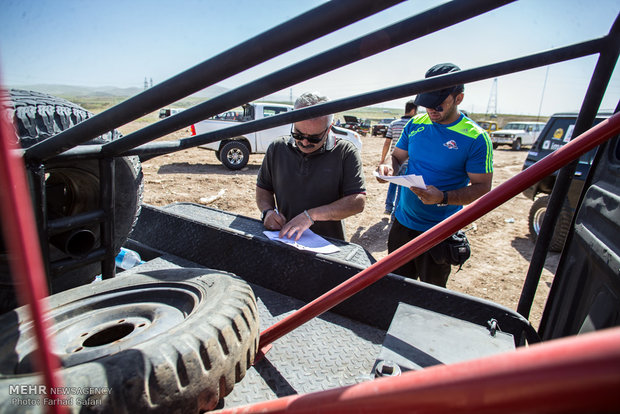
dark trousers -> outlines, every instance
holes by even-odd
[[[399,268],[392,272],[413,279],[419,279],[424,282],[438,286],[445,287],[451,271],[451,265],[447,264],[437,264],[428,252],[425,252]],[[403,226],[395,217],[388,237],[388,253],[391,253],[412,240],[424,232],[409,229]]]

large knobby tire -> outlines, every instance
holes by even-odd
[[[151,271],[118,277],[49,296],[49,320],[56,321],[51,330],[55,337],[53,351],[63,364],[59,372],[64,387],[76,387],[77,391],[61,398],[74,397],[70,409],[74,412],[89,412],[76,401],[90,400],[92,412],[129,413],[193,413],[213,409],[221,398],[230,393],[235,383],[243,378],[257,351],[259,322],[255,298],[249,285],[234,275],[208,269],[178,268]],[[24,408],[13,399],[40,399],[44,396],[11,392],[11,386],[41,384],[41,377],[33,372],[32,362],[36,344],[31,320],[26,308],[22,307],[0,317],[0,345],[0,412],[21,412]],[[34,404],[26,405],[35,412],[44,412],[46,407]]]
[[[564,204],[557,219],[556,226],[549,245],[549,250],[555,252],[561,252],[562,250],[571,225],[572,215],[566,204]],[[530,236],[533,242],[536,242],[543,222],[550,196],[546,195],[538,198],[534,201],[530,210],[528,219]]]
[[[223,146],[220,153],[220,160],[225,167],[232,170],[239,170],[247,165],[249,158],[249,148],[241,141],[235,141],[227,141]]]
[[[517,138],[512,144],[512,150],[516,151],[520,151],[522,147],[521,139],[519,138]]]
[[[64,99],[32,91],[11,90],[8,99],[13,105],[8,108],[9,116],[13,120],[18,140],[23,148],[27,148],[89,118],[92,114],[79,106]],[[99,166],[97,160],[57,161],[52,160],[45,165],[46,178],[45,182],[48,219],[52,219],[70,216],[99,208]],[[116,157],[115,162],[115,238],[113,242],[115,254],[127,239],[136,222],[142,204],[143,177],[138,157]],[[95,263],[52,277],[52,293],[58,292],[90,282],[96,275],[101,273],[100,264]],[[15,304],[11,278],[6,266],[7,258],[4,247],[0,246],[0,312],[14,308]],[[50,261],[62,260],[73,256],[58,248],[58,243],[49,243]],[[99,144],[109,142],[122,136],[116,131],[111,131],[90,141],[89,144]],[[92,232],[95,247],[99,242],[99,226],[95,224],[84,228],[85,232]]]

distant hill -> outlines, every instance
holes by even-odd
[[[99,86],[95,87],[72,85],[46,84],[35,84],[33,85],[10,85],[9,88],[32,90],[57,96],[94,97],[120,97],[125,98],[133,96],[143,91],[143,89],[135,87],[125,88],[121,88],[110,86]],[[192,95],[196,97],[211,98],[229,90],[216,84],[200,91]]]
[[[127,98],[136,95],[145,89],[136,87],[122,88],[111,86],[99,86],[95,87],[74,85],[50,84],[33,84],[31,85],[9,85],[9,88],[32,90],[56,96],[71,97],[110,97]],[[209,99],[229,91],[231,89],[217,85],[213,85],[202,90],[190,95],[192,97]],[[265,97],[262,100],[281,102],[288,102],[290,98],[284,95],[273,94]]]

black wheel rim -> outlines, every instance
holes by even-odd
[[[168,332],[190,316],[203,297],[202,291],[192,285],[180,283],[160,283],[131,286],[84,298],[50,310],[49,315],[55,322],[52,331],[56,341],[52,349],[59,358],[63,367],[69,367],[87,362],[137,346],[153,337]],[[23,322],[20,334],[27,339],[20,343],[16,350],[19,354],[18,363],[13,367],[16,374],[34,373],[33,358],[36,345],[32,324]],[[1,361],[2,372],[6,373],[8,368],[5,361]]]

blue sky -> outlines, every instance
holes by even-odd
[[[106,0],[0,0],[0,75],[5,85],[58,84],[94,86],[142,87],[146,76],[158,83],[286,20],[323,3],[318,0],[272,0],[268,2],[241,0],[230,2],[207,0]],[[423,78],[426,69],[436,63],[450,61],[466,69],[606,35],[620,10],[620,0],[521,0],[487,14],[320,76],[292,87],[293,97],[309,90],[318,90],[334,99],[392,86]],[[567,62],[541,68],[498,78],[497,107],[499,113],[538,114],[542,99],[541,114],[579,109],[597,58],[592,56]],[[409,0],[226,80],[220,84],[228,88],[238,86],[291,64],[438,5],[444,1],[417,1]],[[463,109],[474,112],[486,112],[493,81],[487,80],[467,85]],[[620,97],[620,70],[616,69],[602,106],[614,109]],[[386,107],[402,107],[405,99],[380,104]],[[282,92],[288,96],[291,89]]]

